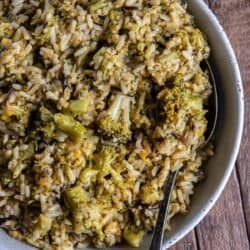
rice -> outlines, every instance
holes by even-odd
[[[169,171],[179,170],[168,215],[168,222],[175,214],[188,212],[195,185],[203,178],[202,162],[214,153],[211,148],[201,150],[207,125],[206,114],[207,102],[211,92],[211,87],[207,74],[200,68],[200,62],[209,57],[209,47],[205,37],[195,25],[193,18],[179,0],[111,0],[40,0],[2,0],[0,4],[0,194],[0,225],[12,236],[42,249],[72,249],[83,246],[108,247],[124,241],[135,247],[139,246],[144,234],[154,229],[159,205],[163,197],[163,186]],[[169,222],[165,228],[171,229]]]

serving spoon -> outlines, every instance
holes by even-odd
[[[160,202],[158,215],[155,229],[154,230],[153,235],[149,249],[150,250],[161,250],[162,248],[163,237],[165,229],[165,225],[167,216],[168,209],[170,204],[172,191],[175,184],[178,173],[178,170],[174,171],[170,171],[165,181],[164,188],[164,199]],[[206,134],[206,139],[204,143],[197,149],[199,150],[205,147],[210,141],[214,134],[217,122],[218,114],[218,97],[216,84],[215,77],[210,64],[208,60],[204,60],[201,65],[202,68],[208,72],[210,80],[213,90],[213,98],[211,99],[212,103],[213,112],[208,112],[213,114],[210,120],[212,121],[208,127]]]

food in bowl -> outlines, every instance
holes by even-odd
[[[1,227],[7,230],[10,235],[42,249],[72,249],[92,245],[99,247],[111,246],[124,240],[134,247],[139,246],[144,234],[154,229],[159,203],[163,197],[163,185],[169,171],[179,169],[179,173],[172,197],[168,219],[172,218],[175,214],[188,212],[190,197],[194,191],[194,185],[203,177],[202,162],[212,153],[210,149],[201,150],[207,125],[206,104],[212,90],[207,73],[201,69],[200,62],[209,57],[209,46],[201,31],[195,27],[194,21],[179,0],[163,1],[121,0],[111,1],[63,0],[26,1],[14,0],[0,2],[0,141],[0,217]]]

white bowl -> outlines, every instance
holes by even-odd
[[[206,34],[210,44],[212,53],[212,65],[216,73],[216,79],[218,87],[219,101],[219,119],[215,139],[215,156],[210,159],[206,164],[205,168],[206,174],[206,180],[197,186],[191,202],[190,212],[186,215],[175,218],[172,222],[173,230],[167,234],[164,240],[164,248],[171,246],[191,231],[204,217],[215,203],[222,192],[229,178],[234,166],[239,149],[243,127],[244,104],[242,83],[239,69],[237,61],[230,43],[223,29],[214,15],[202,0],[189,0],[189,10],[194,16],[197,24],[202,31]],[[0,250],[28,250],[33,248],[8,236],[5,232],[0,231]],[[151,235],[148,235],[144,240],[141,247],[138,249],[144,250],[148,249]],[[133,249],[123,245],[111,248],[114,250],[121,249]]]

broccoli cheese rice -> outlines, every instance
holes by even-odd
[[[209,48],[205,38],[180,0],[0,0],[0,226],[16,239],[23,240],[41,249],[69,250],[93,245],[100,248],[124,242],[135,247],[139,246],[144,234],[153,230],[155,226],[159,203],[163,197],[163,184],[170,170],[180,170],[172,196],[168,219],[179,213],[187,213],[195,185],[203,176],[201,165],[212,150],[200,150],[207,126],[206,113],[206,104],[212,89],[207,74],[200,68],[200,63],[209,56]]]

